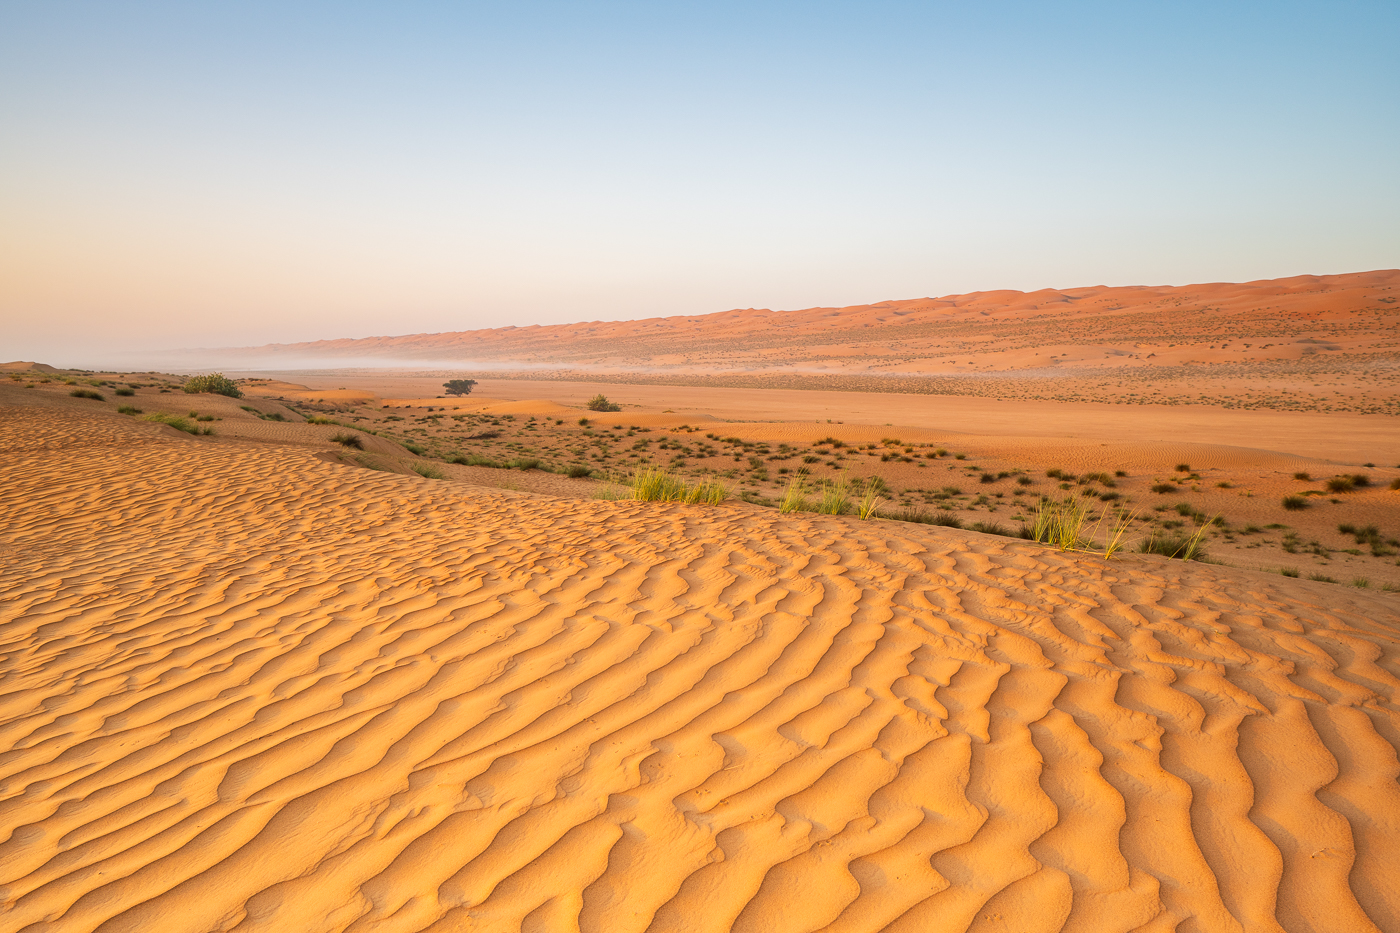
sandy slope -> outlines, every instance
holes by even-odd
[[[1229,569],[1130,556],[1109,563],[980,535],[884,522],[531,497],[329,465],[304,448],[186,437],[116,416],[57,408],[1,409],[0,706],[0,928],[41,930],[1181,930],[1400,930],[1400,720],[1400,612],[1393,596]]]

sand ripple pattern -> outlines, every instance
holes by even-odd
[[[0,449],[6,450],[0,597],[0,929],[31,931],[961,931],[1400,931],[1400,726],[1396,713],[1400,620],[1389,597],[1214,567],[1067,557],[1001,539],[885,523],[522,497],[323,464],[303,450],[180,439],[120,423],[25,409],[0,412]]]

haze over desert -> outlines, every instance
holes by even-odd
[[[704,4],[161,4],[0,4],[0,933],[1400,933],[1400,213],[1399,8],[1389,5]]]

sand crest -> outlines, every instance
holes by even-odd
[[[891,522],[513,494],[323,463],[309,447],[188,437],[110,414],[55,407],[0,408],[0,451],[7,465],[0,558],[0,910],[5,930],[342,930],[913,930],[1400,930],[1400,721],[1400,615],[1393,595],[1136,555],[1108,561],[974,533]]]

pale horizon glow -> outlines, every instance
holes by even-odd
[[[1400,267],[1400,107],[1400,8],[1393,4],[721,4],[670,9],[644,4],[179,4],[172,3],[0,4],[0,357],[96,367],[168,350],[706,313],[749,307],[796,309],[989,290],[1188,284]]]

